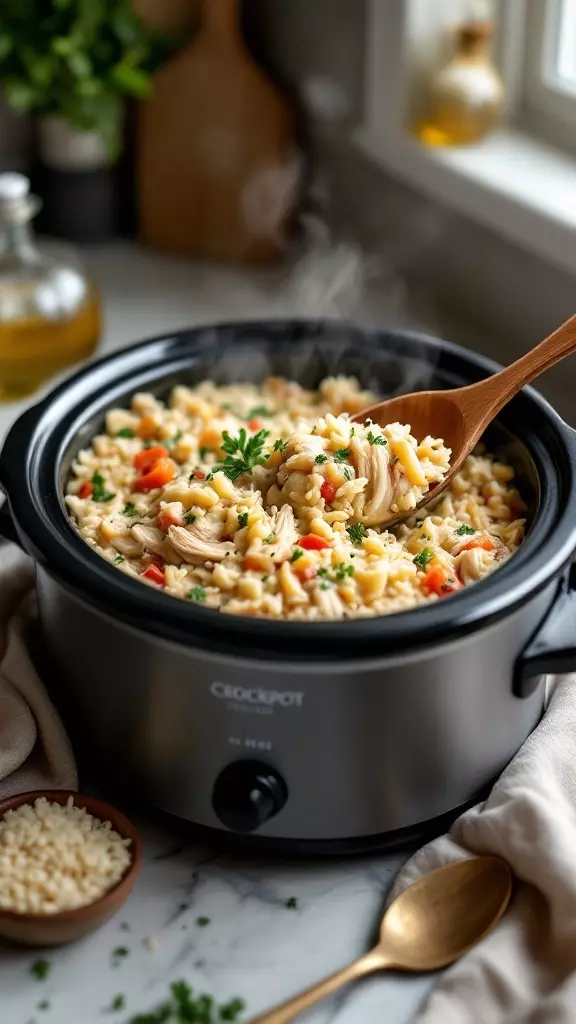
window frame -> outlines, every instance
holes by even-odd
[[[525,66],[522,102],[519,111],[519,121],[529,130],[561,146],[570,146],[570,134],[576,126],[576,82],[572,87],[567,83],[563,85],[554,69],[557,47],[556,38],[564,0],[526,0],[525,20],[526,24]]]

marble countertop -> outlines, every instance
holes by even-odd
[[[407,853],[348,860],[266,860],[183,844],[174,835],[141,821],[145,850],[144,870],[126,907],[101,930],[78,944],[46,953],[51,965],[49,976],[40,983],[30,969],[39,952],[0,950],[0,1019],[3,1024],[95,1024],[104,1020],[124,1024],[135,1012],[149,1010],[166,998],[170,982],[182,978],[222,1002],[236,995],[247,1001],[247,1017],[291,995],[364,953],[372,940],[388,886]],[[289,315],[295,311],[293,298],[274,272],[242,272],[201,266],[158,256],[124,243],[95,249],[86,257],[103,289],[107,328],[99,354],[154,334],[200,322],[256,316]],[[407,1024],[433,981],[388,974],[365,981],[324,1003],[306,1019],[312,1024],[372,1024]],[[410,323],[393,290],[362,303],[365,319]],[[0,441],[25,404],[0,405]],[[126,1009],[110,1013],[111,1002],[118,993],[126,997]],[[113,967],[112,950],[125,945],[131,952]],[[204,916],[210,920],[203,928],[195,922]],[[50,1009],[37,1009],[47,999]],[[286,906],[294,897],[297,908]]]

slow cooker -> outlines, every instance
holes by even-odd
[[[404,839],[415,829],[433,828],[481,794],[512,757],[543,714],[546,674],[576,669],[576,578],[569,568],[576,548],[576,436],[537,392],[527,388],[510,403],[488,434],[491,448],[514,464],[529,511],[527,538],[518,553],[489,578],[445,600],[407,612],[346,622],[296,623],[231,616],[176,600],[117,571],[92,551],[72,529],[62,499],[71,460],[102,426],[107,409],[126,403],[136,390],[165,394],[177,382],[262,380],[269,373],[285,375],[311,387],[328,374],[348,373],[382,395],[433,387],[450,388],[474,382],[499,369],[494,363],[446,342],[409,332],[371,329],[335,322],[273,321],[196,328],[143,342],[84,368],[15,422],[0,456],[0,483],[7,496],[2,515],[2,532],[18,541],[35,561],[41,630],[52,667],[50,689],[79,747],[102,769],[161,810],[190,822],[209,836],[248,837],[254,845],[283,851],[334,852],[358,850]]]

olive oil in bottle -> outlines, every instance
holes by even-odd
[[[24,175],[3,172],[0,176],[0,401],[16,400],[33,392],[47,379],[66,367],[86,358],[94,351],[100,337],[101,323],[100,300],[94,285],[88,280],[74,252],[40,246],[35,241],[30,222],[40,207],[40,201],[29,193],[29,181]]]

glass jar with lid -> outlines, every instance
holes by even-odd
[[[36,243],[30,222],[40,208],[40,200],[29,193],[30,183],[24,175],[9,172],[0,174],[0,400],[7,401],[18,399],[35,391],[45,380],[67,367],[88,357],[98,344],[101,328],[101,307],[97,290],[86,274],[74,250]]]

